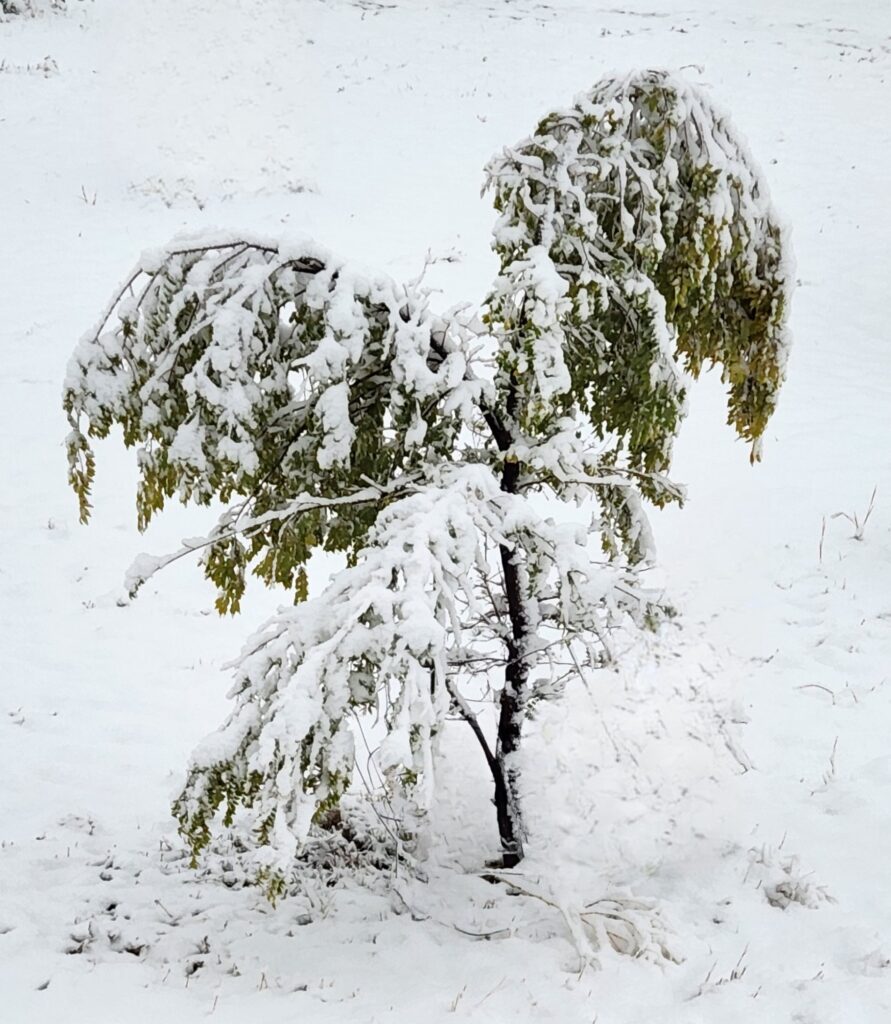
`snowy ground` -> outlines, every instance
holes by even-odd
[[[891,353],[886,316],[891,16],[886,2],[675,0],[623,0],[621,9],[580,2],[305,0],[69,0],[69,15],[0,23],[0,439],[0,772],[0,1020],[18,1022],[244,1021],[275,1022],[554,1021],[569,1024],[881,1023],[891,1020],[891,888],[886,849],[891,830],[891,445]],[[659,641],[631,652],[621,671],[549,708],[529,729],[528,806],[535,832],[521,885],[550,903],[485,883],[476,873],[495,848],[488,788],[471,741],[456,729],[427,883],[403,878],[391,897],[362,887],[319,888],[272,910],[256,892],[199,878],[182,863],[167,807],[192,746],[223,717],[226,680],[216,670],[278,598],[255,592],[239,622],[211,614],[212,594],[194,566],[173,566],[131,605],[118,606],[123,571],[138,550],[164,551],[208,521],[201,513],[172,512],[143,539],[134,532],[133,466],[114,444],[101,449],[93,526],[81,529],[65,479],[60,384],[69,352],[141,249],[205,225],[313,235],[326,245],[403,278],[417,274],[427,253],[459,257],[431,269],[444,304],[481,298],[495,267],[488,245],[493,213],[478,193],[485,158],[530,130],[538,115],[611,70],[652,64],[685,69],[729,109],[771,178],[776,204],[793,227],[800,281],[792,316],[796,347],[763,464],[755,472],[723,423],[717,382],[698,385],[676,468],[691,489],[688,507],[656,518],[665,582],[682,616]],[[564,914],[618,893],[658,907],[676,964],[605,954],[601,970],[580,972]],[[862,521],[876,487],[875,505],[859,541],[845,513]],[[643,927],[659,930],[655,911],[640,911]]]

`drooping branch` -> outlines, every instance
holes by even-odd
[[[134,597],[140,588],[156,574],[171,564],[215,545],[219,545],[240,536],[250,537],[257,530],[271,523],[295,518],[311,510],[330,509],[373,504],[378,505],[385,500],[394,500],[416,489],[419,482],[417,478],[407,477],[386,487],[370,486],[354,493],[332,497],[301,495],[283,507],[256,517],[240,519],[238,511],[229,509],[220,519],[214,530],[205,537],[184,541],[182,547],[163,556],[141,555],[131,564],[125,575],[125,587],[130,597]]]
[[[485,385],[468,374],[466,347],[457,329],[428,311],[426,294],[401,287],[386,277],[370,275],[309,242],[280,243],[261,238],[210,236],[146,254],[107,308],[98,327],[83,338],[70,363],[64,399],[72,429],[68,439],[70,477],[86,520],[95,465],[90,441],[121,425],[126,444],[138,446],[140,479],[137,501],[140,528],[172,497],[201,504],[241,497],[240,516],[250,507],[250,529],[223,516],[226,529],[216,531],[204,561],[207,576],[218,586],[220,611],[238,610],[248,564],[267,582],[305,589],[305,562],[317,546],[356,557],[390,487],[402,488],[429,463],[453,456],[464,423],[476,416],[477,400]],[[327,498],[292,515],[295,494]],[[378,488],[377,501],[357,502],[351,497],[369,485]]]
[[[473,604],[471,579],[479,560],[481,537],[504,540],[499,487],[489,471],[480,467],[448,468],[422,492],[396,500],[379,515],[360,563],[343,571],[320,596],[278,616],[248,648],[236,666],[235,709],[221,731],[196,755],[185,791],[175,807],[183,829],[196,854],[209,841],[211,820],[224,803],[230,818],[239,804],[249,807],[269,851],[263,864],[284,874],[314,816],[337,799],[349,783],[354,753],[343,718],[352,710],[380,711],[387,723],[387,736],[377,756],[379,768],[395,782],[403,777],[422,806],[432,797],[434,737],[452,701],[447,675],[449,652],[461,644],[461,624],[456,605],[459,596]]]
[[[787,321],[793,271],[788,243],[768,199],[767,184],[740,137],[702,91],[664,71],[646,71],[600,82],[568,107],[545,116],[531,136],[492,159],[486,171],[499,216],[493,235],[502,267],[488,298],[486,318],[500,344],[501,392],[513,373],[520,388],[516,421],[524,432],[540,440],[554,434],[557,420],[568,416],[585,423],[604,444],[603,461],[642,474],[631,489],[605,484],[600,491],[607,549],[640,560],[647,554],[634,540],[642,534],[642,515],[633,502],[637,492],[659,504],[677,499],[676,489],[661,485],[686,408],[685,371],[696,375],[704,365],[719,363],[728,389],[728,420],[740,435],[751,442],[753,461],[783,380],[789,344]]]

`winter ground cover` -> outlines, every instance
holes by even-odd
[[[891,887],[884,849],[890,832],[891,470],[891,371],[885,310],[891,124],[884,113],[891,60],[891,18],[884,3],[629,3],[326,3],[69,1],[67,14],[0,22],[2,402],[0,755],[5,783],[0,810],[0,1021],[41,1021],[349,1021],[770,1022],[883,1022],[891,1019]],[[729,110],[770,177],[775,203],[792,226],[800,280],[791,320],[796,341],[785,391],[756,471],[724,425],[718,381],[697,385],[675,472],[689,487],[688,507],[656,517],[659,579],[680,615],[659,637],[631,646],[618,670],[546,707],[530,726],[526,778],[532,842],[514,891],[479,878],[496,848],[487,777],[465,726],[453,725],[424,879],[400,877],[393,886],[318,883],[274,909],[219,861],[223,882],[188,870],[168,810],[191,749],[224,715],[227,680],[218,670],[280,598],[254,589],[238,622],[213,614],[213,594],[195,566],[178,562],[127,603],[121,577],[136,552],[164,552],[207,526],[206,512],[171,512],[142,537],[135,532],[133,461],[114,444],[103,446],[92,527],[80,528],[66,478],[59,390],[69,352],[142,249],[205,226],[307,235],[400,279],[418,275],[429,251],[442,306],[481,299],[496,267],[488,247],[493,213],[478,194],[484,160],[531,129],[539,115],[611,70],[652,65],[683,68]],[[599,971],[581,970],[570,931],[598,923],[645,954],[631,960],[604,942]]]

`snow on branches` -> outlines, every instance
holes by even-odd
[[[211,820],[224,803],[224,820],[231,824],[239,804],[250,808],[250,829],[260,842],[256,859],[262,876],[274,893],[289,877],[300,845],[318,815],[336,804],[355,775],[353,722],[374,718],[384,721],[387,733],[375,752],[375,766],[392,790],[409,793],[419,808],[428,808],[433,797],[435,740],[448,711],[471,715],[461,694],[461,676],[495,667],[505,609],[491,597],[496,575],[490,553],[501,546],[522,550],[528,570],[527,600],[538,593],[539,643],[527,652],[530,664],[546,664],[548,683],[555,681],[554,644],[578,645],[577,661],[597,666],[609,655],[605,637],[614,617],[645,611],[645,598],[617,566],[595,564],[589,555],[586,534],[541,520],[524,497],[505,494],[488,467],[445,465],[425,485],[383,509],[368,536],[360,562],[338,574],[320,595],[279,614],[249,641],[235,668],[234,710],[221,730],[209,738],[195,755],[186,787],[173,809],[196,856],[211,839]],[[544,695],[541,688],[530,693],[530,702]]]
[[[788,346],[786,323],[791,268],[783,234],[770,205],[765,182],[738,135],[701,90],[660,70],[607,79],[575,99],[573,107],[546,115],[531,137],[497,155],[487,166],[487,182],[500,215],[493,236],[502,267],[488,300],[488,320],[500,343],[502,372],[515,375],[521,423],[538,432],[556,415],[574,408],[584,414],[600,438],[609,439],[633,469],[665,473],[685,408],[684,368],[696,376],[705,363],[721,363],[729,391],[729,420],[740,435],[753,443],[753,459],[783,378]],[[659,501],[669,496],[643,481],[645,494]]]
[[[63,400],[73,429],[68,439],[70,480],[80,500],[82,522],[88,518],[94,459],[88,437],[105,437],[114,425],[121,425],[125,444],[138,446],[140,484],[137,499],[140,529],[174,496],[202,504],[240,499],[221,521],[204,557],[207,574],[218,586],[220,611],[237,611],[249,562],[266,582],[306,588],[302,567],[315,547],[357,553],[375,516],[367,483],[385,488],[398,478],[424,475],[425,467],[451,455],[463,424],[472,418],[483,385],[466,377],[466,356],[448,324],[430,315],[424,295],[348,266],[312,243],[279,244],[262,239],[218,237],[180,241],[163,251],[145,254],[94,330],[83,338],[69,365]],[[298,494],[336,496],[336,503],[293,503]]]
[[[784,375],[790,267],[763,182],[741,142],[701,92],[659,71],[603,81],[568,110],[547,115],[532,137],[489,163],[488,178],[499,212],[494,244],[502,265],[480,320],[435,316],[419,283],[404,286],[346,263],[313,243],[224,236],[185,239],[144,256],[71,359],[63,398],[69,418],[69,477],[86,521],[95,466],[90,440],[121,426],[125,444],[138,447],[140,529],[171,499],[229,506],[208,535],[163,558],[139,558],[127,578],[131,591],[172,560],[200,551],[221,612],[238,610],[248,570],[291,591],[296,606],[266,624],[235,664],[234,712],[196,755],[175,812],[195,855],[209,843],[218,811],[230,825],[241,807],[259,847],[259,871],[274,893],[286,879],[311,825],[336,804],[355,776],[354,723],[369,715],[384,726],[375,761],[385,791],[407,790],[420,808],[433,797],[436,738],[449,711],[472,727],[492,776],[504,864],[513,867],[524,855],[520,748],[524,721],[538,703],[610,658],[610,630],[622,619],[651,625],[658,612],[633,565],[652,556],[652,538],[642,503],[681,500],[683,491],[666,476],[685,403],[685,373],[719,361],[729,388],[730,422],[757,446]],[[311,600],[305,564],[318,549],[343,552],[348,566]],[[589,530],[546,518],[532,500],[543,491],[559,503],[591,501]],[[498,704],[494,742],[466,700],[468,684]],[[594,536],[611,557],[603,562],[591,550]]]

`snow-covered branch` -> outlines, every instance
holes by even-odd
[[[460,327],[430,313],[426,295],[346,263],[310,241],[283,243],[257,237],[215,235],[178,240],[163,250],[146,253],[115,296],[97,328],[84,336],[69,365],[64,398],[72,429],[68,439],[70,479],[80,498],[82,519],[88,518],[94,459],[89,437],[104,437],[119,424],[126,444],[138,446],[140,481],[137,503],[141,528],[173,496],[203,504],[236,497],[247,499],[240,512],[252,522],[248,545],[230,529],[214,537],[206,572],[221,590],[221,610],[237,610],[246,564],[277,547],[275,560],[261,560],[256,570],[267,581],[293,585],[314,546],[358,551],[376,512],[350,498],[371,482],[384,502],[388,488],[453,454],[463,425],[479,416],[478,403],[486,385],[469,374],[466,339]],[[293,517],[293,495],[327,496],[310,510],[304,504],[299,522]]]
[[[199,749],[176,812],[196,853],[209,841],[212,817],[223,803],[229,819],[240,804],[250,809],[254,829],[269,847],[259,863],[278,877],[285,873],[316,814],[335,803],[352,778],[355,754],[349,721],[354,712],[381,715],[387,724],[386,736],[376,755],[378,767],[391,784],[407,785],[419,806],[428,806],[433,794],[435,738],[449,709],[454,707],[471,723],[490,759],[494,756],[465,701],[453,670],[466,660],[468,608],[485,621],[497,617],[497,610],[479,603],[479,578],[491,571],[485,549],[504,546],[523,555],[528,602],[547,592],[553,596],[550,626],[559,636],[530,649],[524,656],[532,666],[554,642],[564,646],[581,638],[593,653],[592,666],[609,656],[607,633],[617,620],[646,608],[647,598],[624,572],[591,556],[586,533],[542,520],[524,496],[504,494],[496,476],[485,466],[444,467],[418,492],[395,500],[378,515],[359,564],[343,570],[319,596],[279,614],[250,640],[235,665],[234,710],[227,723]]]
[[[486,168],[499,213],[494,244],[502,266],[489,298],[489,320],[503,336],[502,365],[522,382],[522,417],[538,432],[554,416],[580,407],[598,435],[626,453],[633,468],[664,473],[685,408],[684,368],[696,375],[705,363],[721,363],[729,391],[729,419],[740,435],[756,444],[776,403],[788,352],[787,318],[792,269],[788,246],[771,206],[764,179],[739,136],[701,90],[663,71],[647,71],[602,81],[570,107],[545,116],[531,137],[497,155]]]

